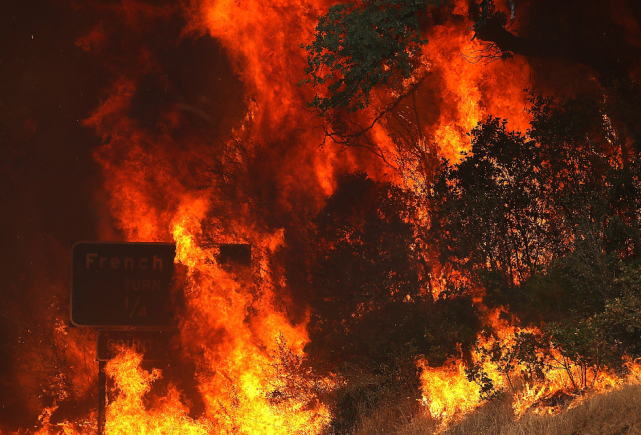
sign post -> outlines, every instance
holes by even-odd
[[[136,352],[142,355],[144,361],[170,361],[174,359],[173,351],[172,340],[179,333],[178,329],[169,329],[165,330],[97,330],[97,361],[108,361],[115,358],[120,348],[125,347],[134,348]]]
[[[76,326],[101,327],[165,327],[174,325],[174,316],[170,290],[173,282],[175,250],[175,244],[151,243],[81,242],[72,245],[72,270],[70,312],[70,322]],[[98,383],[98,434],[103,435],[105,428],[105,417],[107,393],[106,361],[114,357],[115,348],[112,343],[143,343],[136,334],[157,334],[157,331],[125,331],[116,332],[98,331],[98,358],[99,362]],[[169,351],[162,344],[168,344],[168,340],[148,338],[140,347],[144,357],[147,346],[156,353]]]
[[[97,429],[98,435],[104,434],[105,425],[106,419],[105,410],[106,412],[106,405],[107,393],[106,388],[107,382],[105,370],[106,366],[106,361],[99,361],[98,382],[98,416]]]
[[[158,243],[92,242],[80,241],[72,245],[72,268],[70,314],[70,321],[74,326],[100,328],[97,332],[97,359],[99,363],[99,374],[98,435],[103,435],[105,428],[105,416],[107,393],[106,363],[115,357],[118,349],[123,346],[132,347],[143,356],[144,361],[169,361],[173,359],[171,339],[178,334],[174,310],[174,261],[177,247],[173,244]],[[238,266],[250,272],[251,258],[251,245],[232,244],[218,245],[219,250],[216,260],[223,269],[235,271]]]

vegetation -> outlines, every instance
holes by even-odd
[[[308,328],[311,341],[305,349],[311,365],[316,373],[322,375],[336,374],[348,380],[344,388],[337,390],[331,400],[335,417],[333,430],[342,433],[351,429],[358,414],[394,397],[400,402],[416,402],[420,397],[420,385],[416,357],[423,354],[440,364],[449,356],[457,355],[457,343],[471,346],[480,323],[469,296],[433,301],[429,289],[429,268],[419,248],[425,242],[417,235],[411,220],[416,211],[413,195],[387,183],[375,182],[362,173],[342,177],[336,190],[325,207],[303,231],[292,229],[288,237],[292,257],[287,262],[288,280],[301,304],[309,304],[312,313]]]
[[[317,367],[331,360],[332,372],[347,373],[341,364],[402,382],[411,390],[417,384],[391,372],[379,373],[376,367],[393,367],[392,360],[411,361],[424,356],[435,366],[456,353],[456,342],[468,364],[468,378],[481,386],[481,395],[488,399],[501,397],[482,365],[487,362],[509,378],[518,375],[525,384],[544,377],[552,361],[565,369],[575,391],[588,389],[603,366],[620,367],[623,356],[641,357],[639,319],[641,247],[641,163],[639,159],[641,115],[634,100],[641,92],[629,75],[636,61],[627,56],[636,50],[623,41],[597,11],[607,8],[606,2],[566,3],[558,14],[551,2],[536,2],[529,13],[530,27],[522,35],[511,34],[507,15],[496,10],[491,0],[479,3],[470,2],[468,13],[473,22],[474,37],[485,42],[488,57],[504,58],[517,54],[546,58],[559,58],[592,68],[602,85],[601,92],[562,99],[531,95],[531,128],[525,133],[507,130],[507,120],[489,117],[470,132],[471,150],[458,165],[430,161],[420,145],[423,133],[401,128],[393,138],[400,154],[423,169],[426,181],[425,196],[418,198],[389,185],[374,182],[362,176],[344,180],[304,237],[312,246],[303,278],[291,280],[292,287],[312,288],[311,345],[306,349]],[[393,116],[395,105],[415,90],[410,84],[422,81],[419,57],[430,43],[421,37],[429,27],[447,22],[452,11],[447,2],[368,1],[335,5],[319,20],[313,43],[307,46],[309,83],[322,91],[308,105],[327,117],[329,137],[346,145],[366,145],[367,127],[355,130],[348,114],[368,106],[373,88],[385,89],[398,100],[377,108],[374,123]],[[487,308],[506,309],[520,326],[537,326],[536,332],[519,332],[509,346],[496,339],[496,331],[482,325],[469,298],[483,288],[483,303]],[[430,300],[432,266],[448,265],[450,273],[442,300]],[[351,395],[350,400],[371,411],[380,404]],[[433,330],[449,316],[452,334]],[[412,217],[421,209],[430,214],[427,226]],[[626,1],[636,22],[641,22],[638,6]],[[477,336],[493,345],[472,344],[469,338]],[[456,305],[452,317],[443,301]],[[343,430],[348,416],[338,413]],[[381,339],[374,346],[368,332]],[[339,399],[339,410],[350,408]],[[384,193],[372,201],[374,191]],[[472,362],[472,350],[480,359]]]
[[[551,435],[592,434],[596,435],[637,434],[641,433],[641,386],[633,385],[620,390],[593,396],[586,399],[575,407],[556,415],[546,415],[528,414],[517,420],[514,416],[508,399],[492,402],[443,431],[439,432],[439,422],[424,416],[413,418],[394,418],[393,410],[383,409],[360,422],[356,435],[429,435],[437,433],[448,435],[517,435],[537,435],[542,434]]]
[[[369,2],[359,3],[342,3],[330,7],[329,12],[320,18],[316,29],[315,40],[304,48],[309,52],[308,65],[305,72],[312,76],[300,84],[311,83],[316,86],[328,83],[329,97],[316,96],[308,105],[324,111],[337,108],[345,109],[349,112],[362,109],[369,104],[369,95],[373,87],[380,86],[399,87],[401,80],[409,78],[417,67],[416,63],[421,51],[421,46],[428,42],[420,37],[419,13],[430,4],[440,4],[444,1],[426,0],[411,1],[401,0],[374,0]]]
[[[287,264],[288,280],[295,299],[311,308],[307,367],[318,374],[336,373],[344,383],[327,399],[334,412],[332,433],[351,433],[366,415],[374,415],[390,403],[397,403],[391,412],[401,416],[421,395],[416,361],[421,357],[436,367],[452,356],[465,358],[469,380],[479,384],[482,398],[496,400],[544,377],[551,369],[563,368],[574,392],[589,390],[604,367],[622,368],[622,357],[641,358],[641,273],[639,212],[641,208],[640,160],[626,146],[625,129],[616,127],[605,98],[582,96],[561,100],[532,95],[531,100],[532,127],[525,133],[509,131],[505,120],[489,117],[470,133],[472,149],[458,165],[442,162],[424,198],[387,183],[375,182],[362,173],[344,176],[323,210],[304,229],[287,232],[291,255]],[[497,332],[480,321],[479,306],[471,300],[483,288],[485,308],[506,309],[517,326],[535,326],[539,329],[519,332],[508,345],[495,338]],[[450,266],[449,286],[436,300],[432,299],[433,268],[438,264]],[[483,368],[489,363],[507,378],[510,390],[500,390]],[[421,210],[429,210],[430,222],[426,227],[417,217]]]
[[[367,0],[359,2],[340,3],[331,7],[327,13],[319,18],[313,43],[303,46],[308,51],[308,66],[305,72],[311,76],[303,82],[318,87],[328,84],[327,96],[317,95],[308,105],[324,113],[336,109],[358,110],[368,105],[370,92],[376,87],[400,89],[400,79],[412,76],[420,65],[418,58],[427,40],[419,36],[429,27],[441,24],[448,19],[453,9],[452,2],[440,0]],[[628,106],[635,106],[638,90],[632,93],[628,84],[629,74],[634,68],[641,53],[641,47],[622,36],[620,26],[610,14],[610,3],[604,0],[575,0],[564,2],[562,6],[552,0],[537,1],[529,10],[529,27],[519,35],[509,30],[515,11],[512,1],[510,21],[505,13],[495,10],[494,0],[484,0],[479,3],[470,1],[467,13],[473,23],[474,37],[485,43],[485,56],[496,59],[511,57],[515,54],[531,57],[563,60],[593,69],[604,87],[615,90]],[[635,0],[624,0],[632,19],[641,25],[641,8]]]

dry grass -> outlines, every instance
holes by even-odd
[[[631,385],[617,391],[601,394],[587,399],[573,408],[555,415],[537,415],[530,412],[515,422],[509,401],[490,403],[439,434],[444,435],[641,435],[641,385]],[[433,435],[438,433],[438,423],[428,417],[398,418],[398,411],[379,410],[362,421],[355,435]]]
[[[413,402],[409,400],[401,402],[393,402],[389,399],[385,405],[373,411],[361,412],[361,418],[354,435],[378,435],[401,434],[405,428],[412,427],[417,423],[423,423],[423,419],[419,419],[415,417],[420,410],[417,401]]]

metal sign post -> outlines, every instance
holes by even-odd
[[[179,329],[153,330],[106,330],[97,330],[97,358],[99,362],[98,387],[99,400],[98,407],[98,434],[103,435],[106,421],[107,391],[107,377],[105,371],[107,362],[116,357],[119,350],[124,347],[133,348],[142,356],[144,361],[170,361],[174,359],[172,339],[179,334]]]
[[[99,361],[98,384],[98,420],[97,424],[98,428],[98,435],[104,434],[105,425],[106,421],[106,403],[107,395],[106,386],[107,382],[105,370],[106,366],[106,361]]]
[[[175,245],[164,243],[140,243],[88,242],[80,241],[72,245],[72,270],[70,312],[70,322],[76,326],[103,327],[164,327],[171,326],[175,323],[170,291],[172,286],[174,271]],[[98,330],[98,353],[99,359],[98,386],[98,435],[104,434],[106,420],[107,390],[106,361],[114,357],[110,351],[115,349],[110,343],[109,333]],[[145,337],[133,338],[130,331],[128,340],[121,336],[116,338],[116,343],[144,342]],[[138,333],[154,334],[142,331]]]

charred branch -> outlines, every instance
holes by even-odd
[[[394,98],[378,111],[378,112],[367,125],[361,125],[342,113],[332,117],[330,125],[324,125],[325,133],[325,140],[330,139],[336,143],[345,146],[363,146],[385,160],[382,151],[379,151],[378,146],[373,144],[367,135],[378,122],[382,119],[394,111],[401,102],[414,94],[416,90],[428,76],[426,75],[417,80],[402,93]],[[419,122],[418,113],[415,113],[417,124],[418,126]]]

